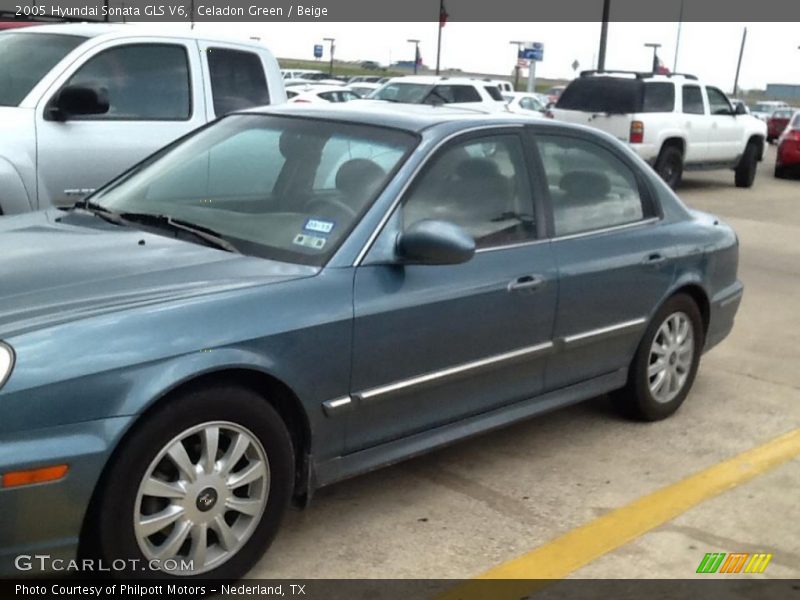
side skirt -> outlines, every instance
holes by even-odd
[[[627,378],[627,367],[613,372],[570,386],[432,429],[370,448],[334,458],[313,466],[314,473],[310,481],[309,497],[315,489],[420,455],[463,439],[490,431],[606,393],[624,386]]]

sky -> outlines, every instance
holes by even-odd
[[[707,23],[687,22],[682,24],[677,71],[695,74],[708,83],[732,91],[743,30],[746,26],[748,31],[739,81],[740,89],[763,89],[767,83],[800,83],[800,31],[795,23]],[[511,75],[516,59],[516,48],[509,44],[510,40],[538,41],[544,43],[544,60],[537,65],[536,75],[550,78],[571,78],[573,73],[571,65],[577,60],[581,69],[593,68],[596,64],[600,30],[600,23],[470,23],[449,21],[443,30],[442,68],[459,68],[465,71]],[[435,66],[438,23],[252,23],[197,23],[196,29],[210,28],[217,32],[259,37],[277,57],[313,60],[313,45],[328,37],[336,38],[335,58],[343,60],[374,60],[384,64],[399,60],[413,60],[413,46],[406,39],[420,38],[420,49],[425,65]],[[663,44],[658,54],[669,69],[673,69],[678,28],[677,22],[647,23],[613,23],[609,24],[606,67],[629,70],[649,70],[652,64],[652,50],[642,44],[650,42]],[[329,57],[326,43],[324,61]]]

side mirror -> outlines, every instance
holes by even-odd
[[[110,107],[107,92],[103,89],[84,86],[67,86],[62,89],[54,99],[49,108],[49,113],[55,120],[66,120],[71,117],[78,116],[104,114],[108,112]]]
[[[464,263],[470,260],[475,252],[475,240],[459,226],[445,221],[435,220],[423,220],[413,224],[404,232],[399,235],[396,245],[396,252],[405,264],[438,265],[447,265]]]
[[[734,109],[734,114],[737,115],[742,115],[747,114],[747,112],[746,108],[743,104],[737,103]]]

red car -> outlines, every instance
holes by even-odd
[[[783,131],[778,140],[777,156],[775,170],[775,176],[781,178],[789,174],[790,171],[800,172],[800,112],[795,112],[790,122]]]
[[[770,142],[779,138],[784,129],[787,125],[793,114],[792,110],[781,109],[774,111],[767,121],[767,141]]]

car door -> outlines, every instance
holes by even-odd
[[[549,242],[540,239],[544,223],[538,220],[541,209],[534,209],[525,146],[519,129],[503,129],[456,139],[439,150],[411,186],[356,273],[354,285],[354,337],[352,387],[357,409],[351,411],[346,444],[350,452],[399,438],[536,395],[542,389],[546,359],[550,351],[556,296],[555,266]],[[463,264],[433,266],[393,264],[396,236],[413,223],[426,219],[440,219],[459,225],[477,240],[475,257]]]
[[[168,143],[206,122],[202,91],[193,78],[200,71],[196,44],[192,41],[166,41],[156,38],[139,38],[122,43],[116,42],[104,44],[94,49],[67,71],[43,98],[36,110],[39,187],[38,192],[40,206],[71,204],[90,191],[100,186]],[[73,117],[65,121],[56,120],[47,110],[57,93],[66,85],[89,86],[106,91],[110,109],[104,114]]]
[[[684,163],[702,163],[708,159],[708,147],[710,127],[710,121],[703,94],[700,86],[695,84],[684,84],[682,88],[682,116],[687,145],[684,159]]]
[[[743,152],[743,126],[737,118],[729,101],[724,93],[718,89],[707,85],[705,89],[707,94],[710,116],[710,126],[708,150],[710,161],[731,162]]]
[[[558,306],[553,336],[559,350],[548,363],[545,389],[557,389],[627,368],[652,311],[671,285],[674,268],[671,238],[667,228],[662,226],[649,186],[635,165],[625,153],[598,138],[575,132],[556,133],[549,129],[535,132],[533,136],[542,158],[552,216],[552,245],[559,276]]]

